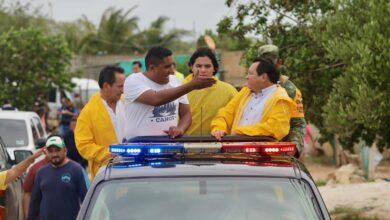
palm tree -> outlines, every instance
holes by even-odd
[[[136,7],[136,5],[125,12],[121,9],[116,10],[115,8],[111,7],[106,10],[102,16],[94,42],[95,42],[100,51],[103,51],[107,53],[112,53],[121,54],[132,51],[135,47],[134,36],[135,33],[138,29],[138,17],[130,16],[130,15]]]
[[[180,38],[189,34],[190,32],[186,30],[180,29],[173,29],[164,34],[164,27],[169,18],[164,16],[159,16],[156,20],[152,22],[149,28],[143,31],[137,35],[138,42],[138,46],[137,50],[141,52],[147,51],[150,47],[157,46],[171,47],[175,42],[180,41]]]
[[[93,43],[97,32],[96,28],[93,23],[88,20],[84,15],[83,17],[74,22],[70,22],[60,23],[58,28],[63,34],[69,46],[73,53],[78,54],[83,54],[94,53],[96,50],[96,45]]]

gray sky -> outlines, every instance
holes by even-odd
[[[71,21],[75,20],[85,14],[94,24],[98,24],[101,16],[104,10],[111,6],[118,8],[128,9],[135,5],[139,5],[134,11],[134,15],[139,18],[139,27],[142,29],[148,27],[149,23],[161,15],[169,16],[170,20],[167,24],[167,30],[174,27],[192,30],[195,28],[197,35],[201,34],[205,29],[210,29],[215,30],[217,22],[225,15],[233,13],[233,10],[231,10],[224,5],[225,0],[29,0],[18,0],[22,3],[30,3],[33,7],[42,6],[42,12],[57,21]],[[6,0],[5,3],[8,4],[16,0]]]

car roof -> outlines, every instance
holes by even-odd
[[[28,119],[35,116],[35,117],[39,117],[38,116],[35,112],[29,111],[15,111],[3,110],[5,111],[0,111],[0,118],[13,119]]]
[[[123,161],[110,163],[100,171],[96,178],[99,181],[105,181],[115,179],[138,178],[161,178],[166,177],[217,176],[228,176],[232,177],[236,176],[267,177],[299,178],[311,178],[310,175],[301,163],[291,158],[269,158],[261,158],[255,159],[251,158],[244,158],[231,160],[229,159],[194,159],[174,160],[146,162],[129,162]]]

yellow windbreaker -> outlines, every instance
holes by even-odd
[[[216,115],[220,109],[227,105],[232,98],[238,93],[236,89],[228,83],[217,80],[217,82],[211,87],[199,90],[194,90],[187,94],[191,110],[192,117],[192,121],[191,126],[187,129],[186,134],[189,135],[209,135],[211,131],[211,122]],[[185,78],[184,83],[187,83],[192,80],[194,74],[191,74]]]
[[[7,174],[7,171],[1,171],[0,174],[0,190],[6,190],[7,184],[5,183]]]
[[[78,118],[75,130],[75,138],[76,146],[81,156],[87,160],[88,160],[88,168],[92,178],[94,178],[100,167],[106,164],[110,158],[109,145],[118,143],[117,137],[115,131],[114,126],[101,97],[100,93],[96,93],[89,101],[82,110]]]
[[[252,96],[252,94],[249,88],[245,87],[223,108],[218,113],[211,123],[211,127],[212,131],[220,130],[224,131],[228,134],[232,134],[254,136],[270,136],[280,140],[289,134],[291,113],[295,106],[293,102],[289,97],[285,89],[279,86],[269,99],[266,104],[260,121],[252,125],[244,126],[238,126],[239,123],[246,106]]]

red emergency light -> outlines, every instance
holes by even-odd
[[[225,153],[241,153],[252,154],[273,155],[292,155],[296,152],[296,147],[295,143],[291,142],[246,142],[242,143],[222,143],[222,152]]]

